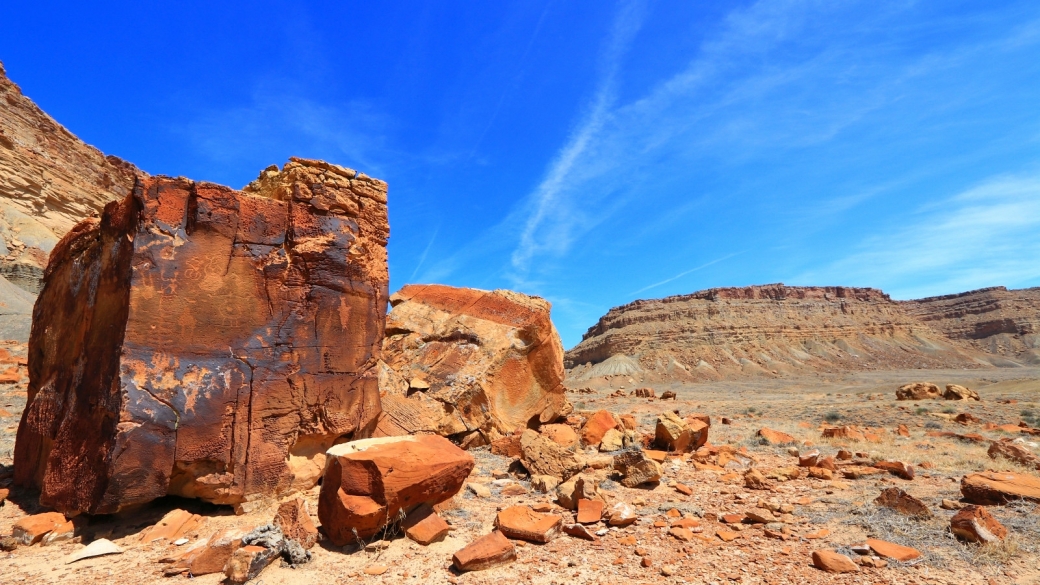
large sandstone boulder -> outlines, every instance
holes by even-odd
[[[977,391],[971,389],[960,385],[952,384],[947,384],[943,397],[948,400],[973,400],[978,401],[980,400],[980,396]]]
[[[935,383],[915,382],[901,386],[897,391],[896,396],[897,400],[914,400],[937,399],[942,398],[942,393],[939,387]]]
[[[27,406],[19,426],[14,458],[17,484],[39,488],[41,503],[65,512],[110,513],[169,494],[196,497],[220,504],[238,504],[263,496],[278,496],[315,485],[321,474],[325,450],[337,441],[359,435],[373,424],[380,411],[375,365],[379,354],[389,285],[385,249],[388,233],[385,183],[328,163],[293,159],[280,171],[272,166],[242,192],[216,185],[162,177],[139,178],[131,195],[106,207],[101,219],[81,222],[54,248],[34,312]]]
[[[550,319],[550,304],[543,299],[505,290],[485,291],[436,285],[407,285],[391,297],[392,310],[388,316],[380,382],[383,409],[374,436],[404,435],[419,432],[449,436],[468,447],[489,443],[513,432],[553,421],[572,410],[564,394],[563,346]]]
[[[335,446],[328,451],[329,460],[319,496],[318,515],[324,532],[335,545],[341,546],[371,537],[388,524],[401,521],[410,512],[424,505],[432,506],[449,499],[458,492],[474,467],[474,457],[440,436],[424,435],[361,440]]]

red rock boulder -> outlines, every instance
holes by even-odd
[[[309,488],[320,478],[325,450],[340,438],[356,436],[373,424],[380,411],[376,371],[388,296],[386,183],[324,162],[293,159],[280,170],[272,166],[243,191],[181,178],[139,178],[129,197],[107,205],[100,219],[82,221],[54,247],[34,312],[27,406],[19,426],[14,458],[17,484],[39,488],[41,503],[64,512],[112,513],[171,493],[228,505]]]
[[[379,386],[384,408],[373,436],[395,436],[421,432],[449,436],[466,447],[487,444],[516,431],[552,422],[572,410],[564,394],[563,346],[550,319],[550,304],[543,299],[505,290],[486,291],[437,285],[407,285],[391,297],[393,308],[388,316]]]
[[[341,546],[372,536],[388,524],[405,518],[408,513],[425,504],[431,506],[449,499],[460,490],[475,465],[473,457],[444,438],[430,435],[368,439],[337,445],[328,451],[328,463],[319,495],[318,515],[324,532],[335,545]]]
[[[902,386],[896,391],[896,400],[914,400],[939,399],[943,397],[943,393],[937,385],[933,383],[919,382],[914,382]]]

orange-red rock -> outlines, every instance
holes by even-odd
[[[520,457],[521,453],[520,437],[521,433],[516,433],[497,439],[490,444],[490,449],[493,454],[514,458]]]
[[[143,542],[153,542],[157,540],[167,540],[171,542],[184,536],[199,527],[203,520],[201,516],[181,509],[175,509],[167,514],[156,524],[142,531],[140,538]]]
[[[1005,539],[1008,533],[1006,528],[998,521],[983,506],[968,505],[958,511],[951,519],[951,530],[954,535],[970,542],[995,542]]]
[[[511,506],[500,511],[496,516],[495,527],[508,538],[540,543],[547,543],[559,535],[563,518],[557,515],[543,514],[537,512],[526,506]],[[579,521],[580,523],[581,508],[580,504],[589,500],[580,500],[579,505]]]
[[[961,481],[961,491],[966,501],[977,504],[997,504],[1016,499],[1024,499],[1040,503],[1040,478],[1028,475],[1009,472],[1002,472],[986,471],[986,472],[967,474]]]
[[[281,529],[285,538],[296,541],[305,549],[310,549],[318,541],[318,531],[311,518],[307,501],[301,498],[295,498],[280,505],[272,522]]]
[[[453,556],[453,564],[458,571],[469,571],[482,570],[510,562],[516,559],[515,546],[500,532],[494,531],[489,534],[479,538],[457,552]]]
[[[12,527],[12,537],[22,545],[31,545],[40,542],[48,533],[65,524],[67,520],[63,514],[56,512],[49,512],[29,516],[19,519]]]
[[[224,571],[227,581],[234,584],[245,583],[255,577],[281,555],[280,549],[271,549],[254,545],[248,545],[235,550],[228,561]]]
[[[909,561],[917,558],[921,556],[921,552],[913,548],[877,539],[867,539],[867,545],[879,556],[892,559],[903,562]]]
[[[846,556],[829,550],[821,550],[812,552],[812,560],[815,567],[829,573],[841,573],[856,572],[860,569],[853,561]]]
[[[223,572],[225,567],[233,552],[241,546],[241,541],[248,531],[238,528],[228,528],[214,532],[208,539],[200,540],[185,550],[180,552],[174,557],[163,562],[173,563],[163,573],[168,576],[186,573],[196,576]]]
[[[375,364],[383,331],[388,286],[386,184],[351,170],[322,162],[294,159],[279,170],[271,167],[243,191],[185,179],[139,177],[131,195],[107,205],[100,219],[88,219],[77,225],[53,248],[34,316],[28,401],[18,431],[14,457],[16,484],[40,489],[40,502],[65,512],[110,513],[169,494],[200,498],[219,504],[239,504],[254,496],[277,496],[313,486],[321,475],[323,451],[340,437],[365,431],[380,412]]]
[[[790,443],[795,443],[796,439],[792,436],[786,433],[767,428],[763,428],[758,431],[757,435],[765,440],[768,444],[778,445]]]
[[[571,426],[564,424],[548,424],[541,427],[539,431],[543,436],[563,447],[570,447],[574,445],[578,442],[578,435]]]
[[[474,458],[443,437],[425,435],[363,440],[336,446],[328,451],[329,460],[319,496],[318,514],[323,530],[333,543],[340,546],[372,536],[402,512],[406,514],[423,504],[434,505],[450,498],[460,490],[474,465]]]
[[[883,490],[879,496],[874,500],[875,504],[892,509],[904,515],[920,517],[928,517],[933,515],[925,503],[918,499],[898,488],[893,487]]]
[[[602,516],[604,506],[604,502],[600,500],[596,500],[578,499],[577,522],[583,524],[589,524],[599,522]]]
[[[865,441],[866,437],[862,431],[856,427],[852,426],[844,426],[840,427],[832,427],[824,429],[821,435],[826,438],[842,438],[857,441]]]
[[[586,422],[581,431],[581,439],[584,444],[592,446],[598,445],[607,431],[618,426],[613,414],[605,410],[600,410],[591,416]]]
[[[873,466],[886,471],[903,479],[910,480],[914,479],[915,475],[913,466],[905,462],[899,461],[878,461],[873,464]]]
[[[563,346],[550,318],[550,304],[543,299],[506,290],[487,291],[438,285],[406,285],[389,299],[393,307],[386,319],[387,335],[382,347],[384,366],[380,371],[380,390],[384,408],[373,436],[405,435],[420,432],[450,436],[468,446],[487,444],[516,431],[551,422],[570,413],[571,407],[564,394]]]
[[[436,513],[429,506],[423,506],[410,513],[402,524],[407,537],[421,545],[426,546],[439,541],[446,537],[450,530],[450,526]]]
[[[1020,464],[1024,466],[1040,470],[1040,456],[1038,456],[1025,446],[1013,443],[1009,441],[994,441],[986,453],[992,458],[1002,457]]]

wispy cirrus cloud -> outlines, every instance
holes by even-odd
[[[629,296],[634,296],[663,285],[672,282],[690,274],[694,273],[734,257],[743,253],[742,251],[729,254],[719,258],[710,261],[693,268],[686,270],[660,281],[649,285],[629,293]]]
[[[796,280],[803,283],[848,282],[881,287],[898,298],[916,298],[1001,284],[1013,287],[1040,280],[1040,174],[1015,176],[997,176],[943,200],[923,207],[907,215],[905,222],[863,239],[852,253],[828,266],[799,275]]]

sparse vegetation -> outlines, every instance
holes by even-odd
[[[929,411],[927,408],[922,406],[923,407],[917,407],[915,410],[915,414],[919,415],[923,415],[928,413]]]
[[[830,411],[824,415],[824,419],[826,422],[833,423],[837,422],[841,420],[842,416],[839,412],[835,411]]]
[[[948,414],[956,414],[957,410],[951,407],[947,407],[942,410],[943,413]]]

